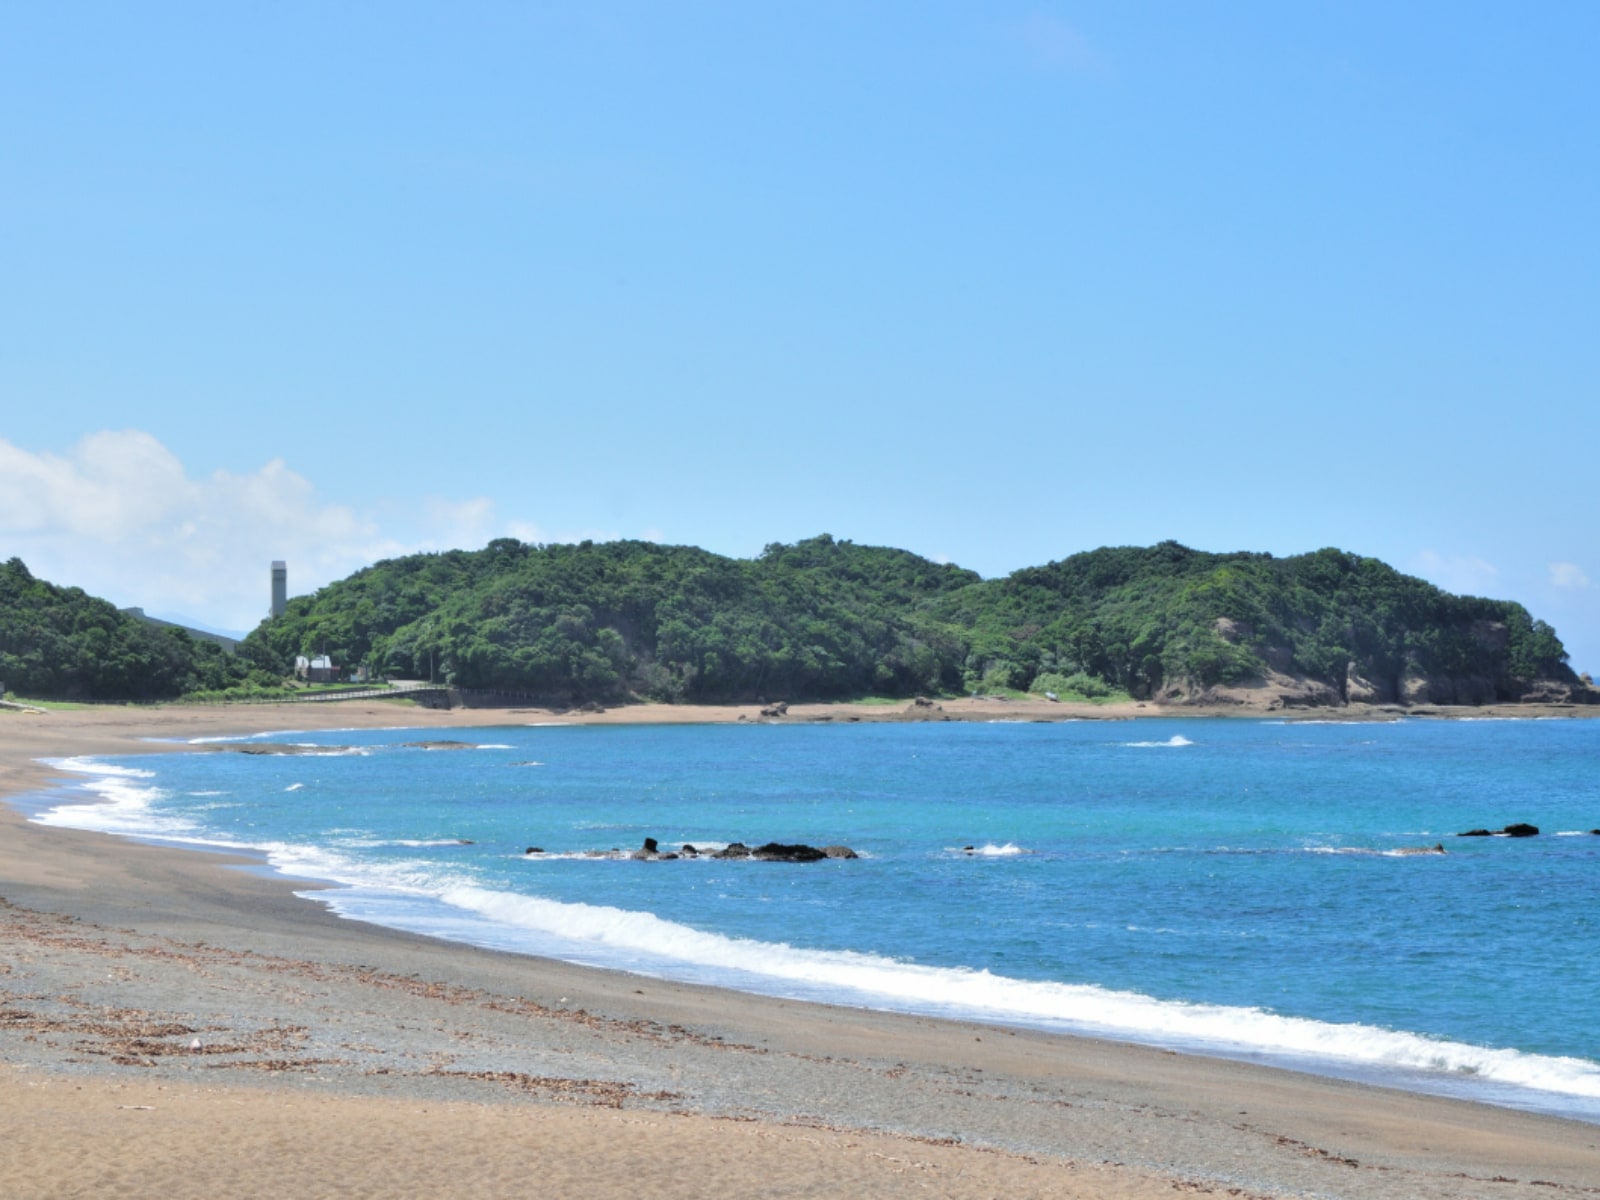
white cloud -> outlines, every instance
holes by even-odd
[[[270,589],[269,563],[276,558],[288,561],[291,595],[304,593],[384,557],[422,550],[480,546],[498,533],[493,501],[483,497],[458,502],[433,496],[385,514],[387,529],[371,514],[320,499],[313,484],[277,458],[247,475],[218,470],[203,478],[193,478],[174,454],[148,432],[128,430],[91,433],[64,454],[29,452],[0,438],[0,558],[21,557],[36,576],[155,613],[179,614],[221,628],[250,629],[265,615]],[[532,525],[513,526],[512,536],[523,536]]]
[[[1498,585],[1500,572],[1493,564],[1474,556],[1446,556],[1431,550],[1424,550],[1414,557],[1409,570],[1447,591],[1462,595],[1490,596]]]
[[[1567,562],[1554,562],[1549,565],[1549,579],[1552,586],[1564,589],[1582,590],[1590,587],[1590,581],[1586,574],[1578,565]]]

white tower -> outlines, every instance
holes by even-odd
[[[271,563],[271,603],[269,615],[273,617],[279,616],[285,611],[287,598],[287,570],[286,561],[276,560]]]

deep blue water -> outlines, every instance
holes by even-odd
[[[1151,720],[1128,723],[496,728],[449,734],[484,748],[450,753],[403,746],[434,733],[372,731],[264,737],[358,748],[358,753],[286,757],[180,753],[76,765],[88,785],[41,815],[49,822],[261,850],[278,869],[351,885],[316,897],[348,915],[483,944],[753,990],[1106,1034],[1600,1118],[1600,957],[1595,954],[1600,846],[1600,721],[1293,723],[1245,720]],[[864,858],[804,865],[708,860],[644,863],[586,852],[636,849],[647,835],[667,849],[740,840],[850,844]],[[1540,826],[1537,839],[1456,839],[1456,831],[1520,821]]]

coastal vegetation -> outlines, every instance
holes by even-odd
[[[499,538],[481,550],[414,555],[383,561],[294,601],[244,639],[235,658],[178,630],[147,625],[80,591],[37,581],[16,558],[0,570],[0,679],[29,694],[103,699],[266,698],[282,694],[297,655],[327,655],[340,667],[562,703],[623,701],[899,700],[918,695],[1050,693],[1065,701],[1226,702],[1251,689],[1270,689],[1285,704],[1510,702],[1525,699],[1592,699],[1596,694],[1574,675],[1555,631],[1514,602],[1452,595],[1378,561],[1331,548],[1283,559],[1262,553],[1207,554],[1168,541],[1152,547],[1101,548],[993,580],[898,549],[865,546],[823,535],[736,560],[693,547],[634,541],[546,545]]]
[[[14,557],[0,566],[0,680],[7,690],[25,696],[89,700],[166,700],[197,690],[236,687],[252,674],[249,662],[229,655],[217,644],[194,638],[176,626],[154,624],[121,612],[112,604],[73,587],[63,587],[35,578],[21,560]],[[277,683],[269,674],[262,682]]]
[[[502,538],[480,551],[410,556],[380,563],[290,604],[284,615],[258,628],[241,649],[263,668],[282,671],[297,653],[322,653],[373,671],[575,702],[639,697],[672,702],[891,697],[968,692],[1052,692],[1064,699],[1216,699],[1231,689],[1272,684],[1296,704],[1371,701],[1485,703],[1579,688],[1555,631],[1514,602],[1454,596],[1378,561],[1331,548],[1284,559],[1261,553],[1212,554],[1166,542],[1150,548],[1102,548],[993,580],[897,549],[863,546],[821,535],[740,561],[691,547],[629,541],[538,546]]]

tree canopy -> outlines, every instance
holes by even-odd
[[[571,700],[640,696],[669,701],[739,701],[768,697],[821,699],[1004,688],[1025,690],[1068,678],[1094,688],[1168,697],[1279,674],[1320,681],[1343,699],[1353,679],[1378,698],[1398,698],[1413,677],[1471,679],[1474,699],[1518,699],[1535,680],[1575,681],[1556,633],[1514,602],[1454,596],[1380,562],[1333,549],[1286,558],[1254,553],[1210,554],[1169,542],[1147,548],[1103,548],[992,580],[897,549],[863,546],[824,535],[792,544],[772,544],[753,560],[731,559],[692,547],[632,541],[536,546],[501,538],[480,551],[410,556],[379,563],[304,598],[251,635],[242,650],[262,666],[285,671],[296,654],[328,653],[340,664],[366,663],[379,672]]]
[[[247,667],[214,643],[193,638],[182,629],[148,623],[74,587],[61,587],[35,578],[19,557],[0,564],[0,677],[7,689],[28,696],[93,700],[149,700],[173,698],[189,692],[227,687],[243,679]]]

